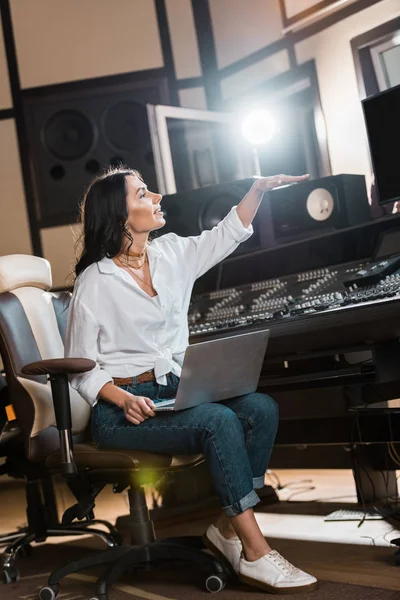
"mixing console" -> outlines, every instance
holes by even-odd
[[[369,283],[370,279],[366,278],[366,285],[362,285],[362,276],[358,278],[356,274],[371,268],[371,264],[356,262],[297,274],[217,291],[193,297],[189,312],[189,329],[191,337],[256,324],[269,326],[282,320],[293,320],[301,315],[309,315],[321,313],[327,314],[358,306],[375,305],[388,300],[400,300],[400,267],[389,274],[383,273],[379,280],[373,284]],[[351,285],[352,280],[357,280],[357,284]]]

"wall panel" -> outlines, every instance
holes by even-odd
[[[171,40],[176,76],[179,79],[198,76],[202,75],[200,61],[197,43],[197,39],[193,15],[191,0],[166,0],[166,4]]]
[[[203,87],[196,87],[194,88],[181,89],[179,92],[180,105],[183,107],[207,110],[207,102],[205,92]]]
[[[3,36],[0,30],[0,109],[8,109],[12,107],[12,100],[10,91],[8,71],[5,51],[4,42]]]
[[[285,49],[250,66],[228,77],[224,78],[221,82],[221,87],[224,99],[233,99],[239,90],[241,96],[246,91],[264,82],[268,79],[274,76],[284,72],[290,69],[290,65],[288,53]]]
[[[268,45],[282,37],[282,21],[279,0],[210,0],[210,10],[215,41],[218,68],[222,68]]]
[[[70,275],[74,268],[75,264],[75,254],[74,247],[75,241],[80,231],[80,226],[76,224],[77,225],[48,228],[41,230],[41,236],[42,240],[44,257],[50,262],[52,271],[53,287],[65,287],[72,284],[73,280]]]
[[[154,2],[153,0],[120,0],[116,1],[92,0],[11,0],[11,4],[21,81],[21,86],[25,88],[161,67],[163,62]]]
[[[29,226],[20,164],[15,125],[14,119],[0,121],[0,205],[1,209],[0,228],[0,255],[17,254],[32,254]]]
[[[321,1],[319,0],[284,0],[286,16],[289,18],[293,17],[304,11],[314,7]]]

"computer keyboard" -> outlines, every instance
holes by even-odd
[[[379,520],[383,519],[383,516],[375,511],[350,510],[346,509],[341,509],[333,512],[327,515],[324,519],[324,521],[348,521],[371,520]]]

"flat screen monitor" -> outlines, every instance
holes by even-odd
[[[377,259],[381,259],[396,255],[400,253],[400,229],[396,229],[391,231],[387,231],[382,234],[378,243],[374,258]]]
[[[388,90],[366,99],[362,103],[370,150],[375,178],[375,183],[378,200],[381,205],[389,204],[400,199],[400,84]]]

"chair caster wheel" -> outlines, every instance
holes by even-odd
[[[216,593],[222,591],[226,585],[227,579],[226,575],[222,573],[213,574],[208,577],[205,582],[205,586],[208,592],[212,593]]]
[[[24,544],[19,550],[19,555],[22,557],[26,557],[31,556],[33,551],[33,547],[28,543],[29,544]]]
[[[39,594],[39,599],[42,600],[54,600],[58,597],[60,590],[60,586],[59,584],[55,584],[53,585],[49,585],[44,587],[40,589]]]
[[[89,599],[90,600],[108,600],[108,594],[99,594],[101,595],[94,596]]]
[[[3,567],[2,572],[2,578],[4,583],[7,584],[14,583],[18,582],[20,578],[20,574],[18,570],[13,566],[9,567]]]

